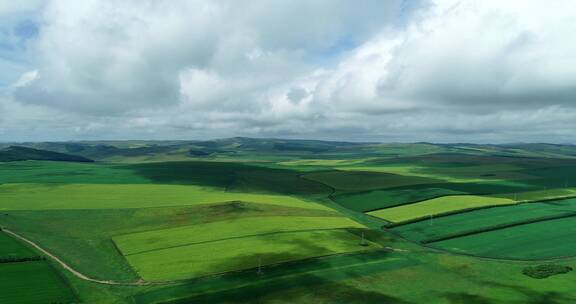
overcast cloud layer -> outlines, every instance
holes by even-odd
[[[572,1],[475,0],[364,0],[205,0],[84,0],[20,1],[0,0],[0,141],[103,139],[192,139],[239,136],[309,138],[347,140],[465,142],[512,142],[527,141],[576,143],[576,45],[571,38],[576,31],[576,7]]]

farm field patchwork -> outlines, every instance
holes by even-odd
[[[435,247],[474,255],[498,258],[521,259],[539,259],[565,257],[572,257],[576,255],[576,251],[574,245],[576,241],[576,218],[571,217],[561,219],[539,222],[481,233],[434,243],[430,244]]]
[[[574,242],[576,215],[576,189],[570,183],[576,168],[576,147],[552,146],[524,148],[458,144],[370,144],[298,142],[244,139],[200,142],[115,142],[62,144],[57,151],[84,151],[82,157],[94,157],[95,163],[32,161],[0,163],[0,225],[38,244],[74,269],[88,277],[118,285],[90,282],[74,275],[51,260],[0,264],[0,290],[10,289],[0,296],[0,303],[85,303],[89,304],[252,303],[575,303],[576,272],[536,280],[523,274],[523,269],[547,263],[576,268]],[[35,251],[0,233],[0,256],[36,256]],[[505,259],[530,259],[520,263]],[[39,287],[30,291],[30,284]]]
[[[488,197],[469,195],[455,195],[453,196],[446,196],[432,199],[416,203],[369,212],[368,214],[377,217],[396,223],[425,217],[438,215],[444,213],[466,209],[473,208],[496,205],[514,204],[516,202],[510,199]]]
[[[213,221],[223,221],[241,218],[261,218],[269,216],[281,217],[328,217],[328,221],[333,217],[343,218],[336,211],[326,210],[297,208],[278,205],[241,202],[226,202],[224,203],[204,204],[188,206],[117,209],[79,209],[12,211],[4,211],[5,215],[0,218],[0,223],[37,242],[57,255],[75,268],[98,279],[113,279],[119,281],[130,281],[137,280],[138,276],[131,268],[115,247],[111,239],[115,236],[201,224]]]
[[[393,230],[412,240],[423,241],[474,231],[491,228],[495,226],[548,218],[557,216],[570,215],[576,215],[576,199],[568,199],[563,200],[535,203],[528,203],[509,206],[504,206],[467,212],[437,218],[432,221],[422,221],[396,227]]]

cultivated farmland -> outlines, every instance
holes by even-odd
[[[242,303],[510,303],[573,303],[576,299],[573,272],[538,279],[525,275],[525,268],[543,269],[552,264],[559,269],[575,268],[576,247],[572,245],[576,215],[576,200],[571,178],[576,170],[576,148],[534,145],[517,147],[419,144],[375,144],[261,140],[237,138],[219,141],[195,142],[147,142],[50,143],[30,145],[35,149],[49,148],[55,151],[97,160],[93,163],[26,161],[0,163],[0,225],[30,241],[25,243],[0,232],[0,254],[10,263],[0,263],[0,288],[10,291],[0,295],[0,303],[87,303],[91,304]],[[39,251],[31,243],[52,254],[45,260],[38,257]]]

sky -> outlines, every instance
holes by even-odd
[[[571,0],[540,1],[528,0],[198,0],[0,0],[0,141],[47,141],[121,139],[194,139],[223,138],[236,136],[394,142],[457,142],[490,143],[530,142],[576,143],[576,42],[572,39],[576,29],[576,7]]]

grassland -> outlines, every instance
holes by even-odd
[[[412,204],[369,212],[368,214],[377,217],[382,218],[388,221],[396,223],[421,218],[438,215],[444,213],[467,209],[496,205],[504,205],[513,204],[516,202],[510,199],[467,195],[455,195],[453,196],[446,196]]]
[[[144,279],[153,281],[174,280],[183,279],[217,273],[257,267],[259,263],[270,264],[338,253],[358,251],[378,247],[372,243],[367,246],[360,246],[361,239],[345,230],[328,230],[322,231],[292,232],[252,236],[233,239],[219,240],[211,242],[153,251],[127,256],[128,261]]]

